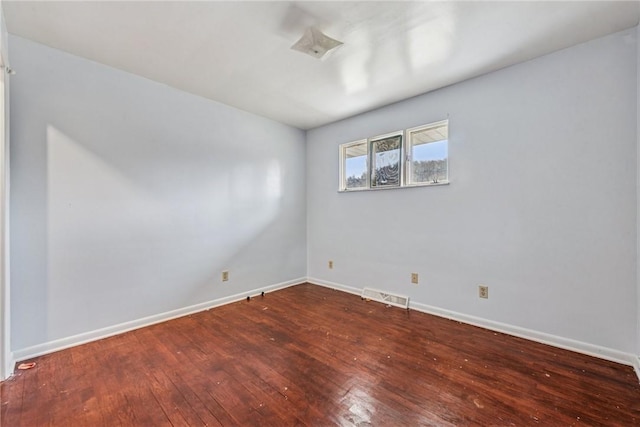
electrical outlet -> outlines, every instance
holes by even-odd
[[[416,284],[420,283],[419,282],[419,277],[418,273],[411,273],[411,283]]]
[[[328,267],[329,269],[333,269],[333,262],[334,261],[330,260],[328,262]]]
[[[489,290],[488,286],[481,285],[480,284],[478,288],[479,290],[479,297],[481,298],[488,299]]]
[[[222,281],[228,281],[229,279],[229,272],[227,271],[223,271],[222,274]]]

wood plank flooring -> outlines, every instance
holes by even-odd
[[[1,385],[0,423],[3,427],[70,426],[333,426],[463,426],[558,425],[623,426],[640,425],[640,385],[632,368],[425,314],[365,301],[356,296],[308,284],[303,284],[258,297],[36,358],[36,368],[19,372]]]

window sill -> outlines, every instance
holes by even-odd
[[[338,190],[338,193],[351,193],[360,192],[377,191],[398,189],[419,188],[445,186],[450,184],[450,180],[445,182],[431,183],[417,184],[413,184],[401,186],[377,187],[369,188],[347,189],[342,189]]]

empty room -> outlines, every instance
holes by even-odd
[[[640,1],[390,1],[1,1],[0,17],[0,426],[508,426],[539,425],[640,426],[640,292],[639,249]]]

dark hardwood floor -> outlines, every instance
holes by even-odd
[[[36,368],[19,372],[1,385],[1,426],[193,426],[212,425],[277,426],[303,425],[316,426],[343,425],[369,426],[554,425],[625,426],[640,425],[640,385],[632,368],[448,320],[367,301],[353,295],[305,284],[229,305],[36,358]]]

